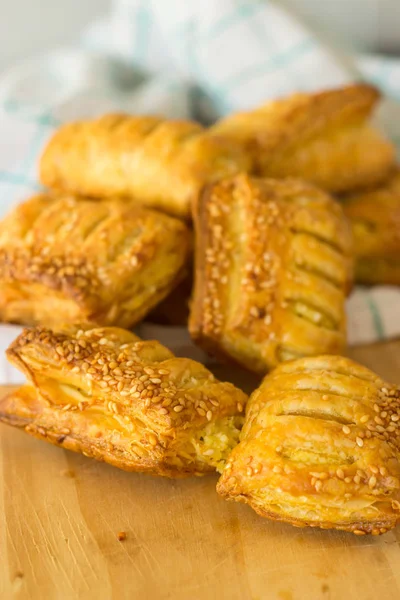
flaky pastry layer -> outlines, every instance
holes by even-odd
[[[230,140],[226,140],[217,135],[208,137],[199,124],[189,121],[168,120],[158,117],[117,114],[104,116],[96,120],[76,122],[65,125],[58,130],[48,144],[41,159],[40,168],[40,177],[43,184],[54,189],[100,198],[116,195],[132,198],[136,202],[149,207],[160,209],[170,214],[186,218],[190,216],[191,204],[204,184],[250,167],[250,160],[244,148]]]
[[[346,216],[350,219],[354,238],[354,251],[356,258],[355,277],[358,282],[368,284],[385,284],[400,285],[400,169],[384,185],[365,192],[351,195],[343,199],[343,206]]]
[[[65,448],[108,463],[128,471],[137,471],[171,477],[199,475],[222,468],[231,450],[237,443],[247,396],[229,383],[221,383],[201,364],[188,359],[177,358],[166,348],[156,341],[143,341],[129,331],[116,328],[100,328],[75,330],[68,327],[58,334],[48,329],[39,328],[24,331],[7,351],[8,360],[26,375],[29,384],[22,387],[0,401],[0,421],[22,428],[29,434]]]
[[[254,172],[259,175],[278,178],[289,177],[298,177],[316,184],[329,192],[342,192],[374,185],[385,179],[394,166],[395,156],[394,148],[370,122],[371,114],[379,99],[379,92],[367,84],[357,84],[346,87],[310,94],[302,93],[274,101],[250,112],[234,114],[217,123],[211,131],[243,144],[252,156]]]
[[[254,179],[246,175],[240,175],[222,181],[208,188],[199,200],[194,210],[196,240],[195,263],[195,282],[189,326],[193,340],[210,353],[233,360],[251,370],[264,373],[282,361],[306,355],[341,352],[345,344],[346,334],[344,303],[352,278],[351,241],[349,228],[341,207],[328,196],[311,185],[295,180]]]
[[[250,397],[240,443],[232,452],[218,484],[218,492],[225,498],[247,503],[262,516],[296,525],[347,530],[359,535],[367,533],[378,535],[394,527],[400,519],[400,465],[399,461],[400,439],[400,393],[397,387],[386,383],[371,371],[344,357],[331,356],[301,359],[281,365],[265,378],[262,384]]]
[[[38,324],[53,326],[63,323],[91,322],[103,325],[113,324],[128,327],[139,321],[174,288],[185,275],[191,251],[191,233],[181,221],[123,200],[112,199],[99,202],[73,196],[53,196],[42,193],[19,206],[0,223],[0,320],[31,325]]]

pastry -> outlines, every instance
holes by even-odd
[[[259,175],[278,178],[299,177],[316,184],[329,192],[343,192],[376,184],[385,179],[394,165],[395,155],[394,148],[370,122],[370,116],[379,99],[379,92],[367,84],[357,84],[351,86],[312,94],[302,93],[271,102],[251,112],[234,114],[216,124],[212,131],[243,144],[253,157],[254,172]]]
[[[203,349],[222,358],[229,358],[249,369],[263,374],[282,361],[308,355],[327,353],[338,353],[345,347],[346,333],[344,306],[346,293],[349,289],[352,275],[351,242],[349,227],[340,205],[315,187],[297,180],[253,179],[245,174],[220,181],[206,190],[193,210],[196,236],[195,269],[195,282],[189,326],[192,337]]]
[[[128,327],[139,321],[178,284],[185,273],[190,254],[191,234],[180,220],[137,206],[133,203],[115,199],[98,202],[66,195],[54,197],[44,194],[33,198],[18,207],[0,223],[0,320],[31,325],[38,324],[53,326],[62,323],[92,322],[102,325],[110,324]]]
[[[167,297],[161,303],[156,306],[150,314],[146,317],[146,321],[165,326],[172,326],[176,327],[181,326],[187,328],[192,290],[193,282],[193,273],[189,267],[189,273]]]
[[[359,535],[370,533],[378,535],[394,527],[400,519],[400,465],[399,461],[400,441],[400,393],[397,387],[386,383],[368,369],[346,358],[335,356],[322,356],[314,358],[305,358],[281,365],[264,379],[260,387],[250,396],[240,443],[233,451],[218,482],[217,491],[225,498],[247,503],[261,516],[295,525],[337,529],[349,531]]]
[[[343,205],[345,213],[349,218],[352,226],[354,241],[354,250],[356,258],[355,271],[356,281],[367,284],[387,284],[400,285],[400,170],[381,187],[362,193],[352,195],[344,199]]]
[[[142,341],[132,333],[118,328],[66,329],[58,333],[42,328],[24,331],[10,347],[7,352],[8,359],[27,376],[28,383],[0,401],[0,419],[39,438],[129,471],[138,471],[172,477],[200,475],[222,467],[227,456],[237,442],[247,395],[229,383],[221,383],[201,364],[188,359],[177,358],[157,341]]]
[[[188,121],[172,121],[157,117],[122,115],[108,115],[96,120],[71,123],[63,126],[55,134],[45,149],[40,165],[40,177],[43,184],[54,189],[100,198],[116,195],[132,198],[138,203],[181,217],[190,217],[190,202],[196,197],[203,184],[248,168],[251,163],[245,150],[230,140],[225,140],[217,136],[206,136],[201,125]]]

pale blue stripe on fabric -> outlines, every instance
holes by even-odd
[[[254,65],[222,83],[224,93],[229,93],[232,87],[236,87],[238,85],[244,85],[251,77],[259,76],[278,69],[290,67],[288,63],[295,62],[306,53],[315,50],[315,42],[309,38],[307,38],[288,50],[274,56],[270,56],[266,61],[258,65]]]
[[[242,21],[247,20],[252,17],[264,7],[264,2],[260,1],[256,2],[250,3],[247,2],[238,4],[232,12],[224,16],[207,30],[201,34],[197,41],[200,42],[210,42],[214,38],[224,33]]]
[[[18,166],[18,170],[23,173],[29,173],[33,167],[35,163],[38,156],[38,153],[42,145],[49,133],[48,127],[39,124],[35,134],[30,144],[30,146],[24,158]]]
[[[383,322],[381,314],[379,308],[370,294],[366,293],[365,297],[366,303],[370,311],[372,320],[376,334],[376,339],[381,340],[385,338],[385,331]]]
[[[215,37],[226,31],[239,22],[253,16],[260,10],[265,7],[265,1],[261,0],[256,0],[251,3],[247,2],[241,2],[228,14],[223,15],[218,21],[203,31],[196,31],[196,43],[203,42],[210,42]],[[177,26],[168,31],[167,35],[177,40],[187,35],[188,28],[193,28],[194,20],[182,22]]]
[[[149,45],[149,38],[150,28],[152,27],[153,21],[150,10],[148,6],[147,0],[142,0],[139,8],[136,13],[136,25],[135,30],[136,38],[134,41],[134,60],[138,63],[142,65],[145,63],[146,56]]]
[[[5,183],[8,185],[14,185],[27,187],[31,187],[37,191],[40,191],[42,188],[38,183],[30,179],[24,175],[11,172],[4,171],[0,171],[0,183]]]

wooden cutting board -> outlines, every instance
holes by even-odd
[[[223,501],[215,493],[216,476],[177,481],[126,473],[33,439],[21,432],[0,424],[0,600],[104,599],[155,600],[161,599],[276,600],[398,600],[400,596],[400,529],[380,537],[358,537],[346,533],[301,529],[270,522],[257,516],[249,507]],[[351,355],[391,381],[400,383],[400,341],[387,344],[352,349]],[[117,540],[118,532],[126,532],[126,541]]]

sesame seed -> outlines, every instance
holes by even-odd
[[[356,442],[359,447],[362,447],[364,443],[362,439],[363,438],[361,438],[357,436],[356,438]]]
[[[350,430],[351,431],[349,427],[346,425],[345,424],[342,428],[343,433],[348,434],[350,434]]]
[[[152,446],[157,446],[158,442],[156,435],[152,433],[151,432],[148,436],[149,441]]]
[[[343,470],[341,469],[337,469],[336,474],[339,479],[344,479],[345,475]]]
[[[212,419],[212,411],[210,410],[208,410],[206,414],[206,417],[208,421],[211,421]]]
[[[272,470],[273,472],[278,474],[282,473],[282,467],[278,465],[275,465]]]
[[[183,409],[184,411],[184,407],[180,405],[178,405],[174,407],[173,410],[178,413],[182,411]]]
[[[376,487],[375,486],[377,482],[377,478],[375,476],[371,476],[368,483],[368,484],[370,488]]]
[[[360,422],[362,423],[366,423],[369,419],[369,415],[364,415],[360,418]]]
[[[315,488],[318,493],[321,490],[322,486],[322,482],[321,480],[317,480],[315,484]]]
[[[357,535],[361,536],[366,534],[366,532],[358,529],[354,529],[353,532],[356,536]]]

